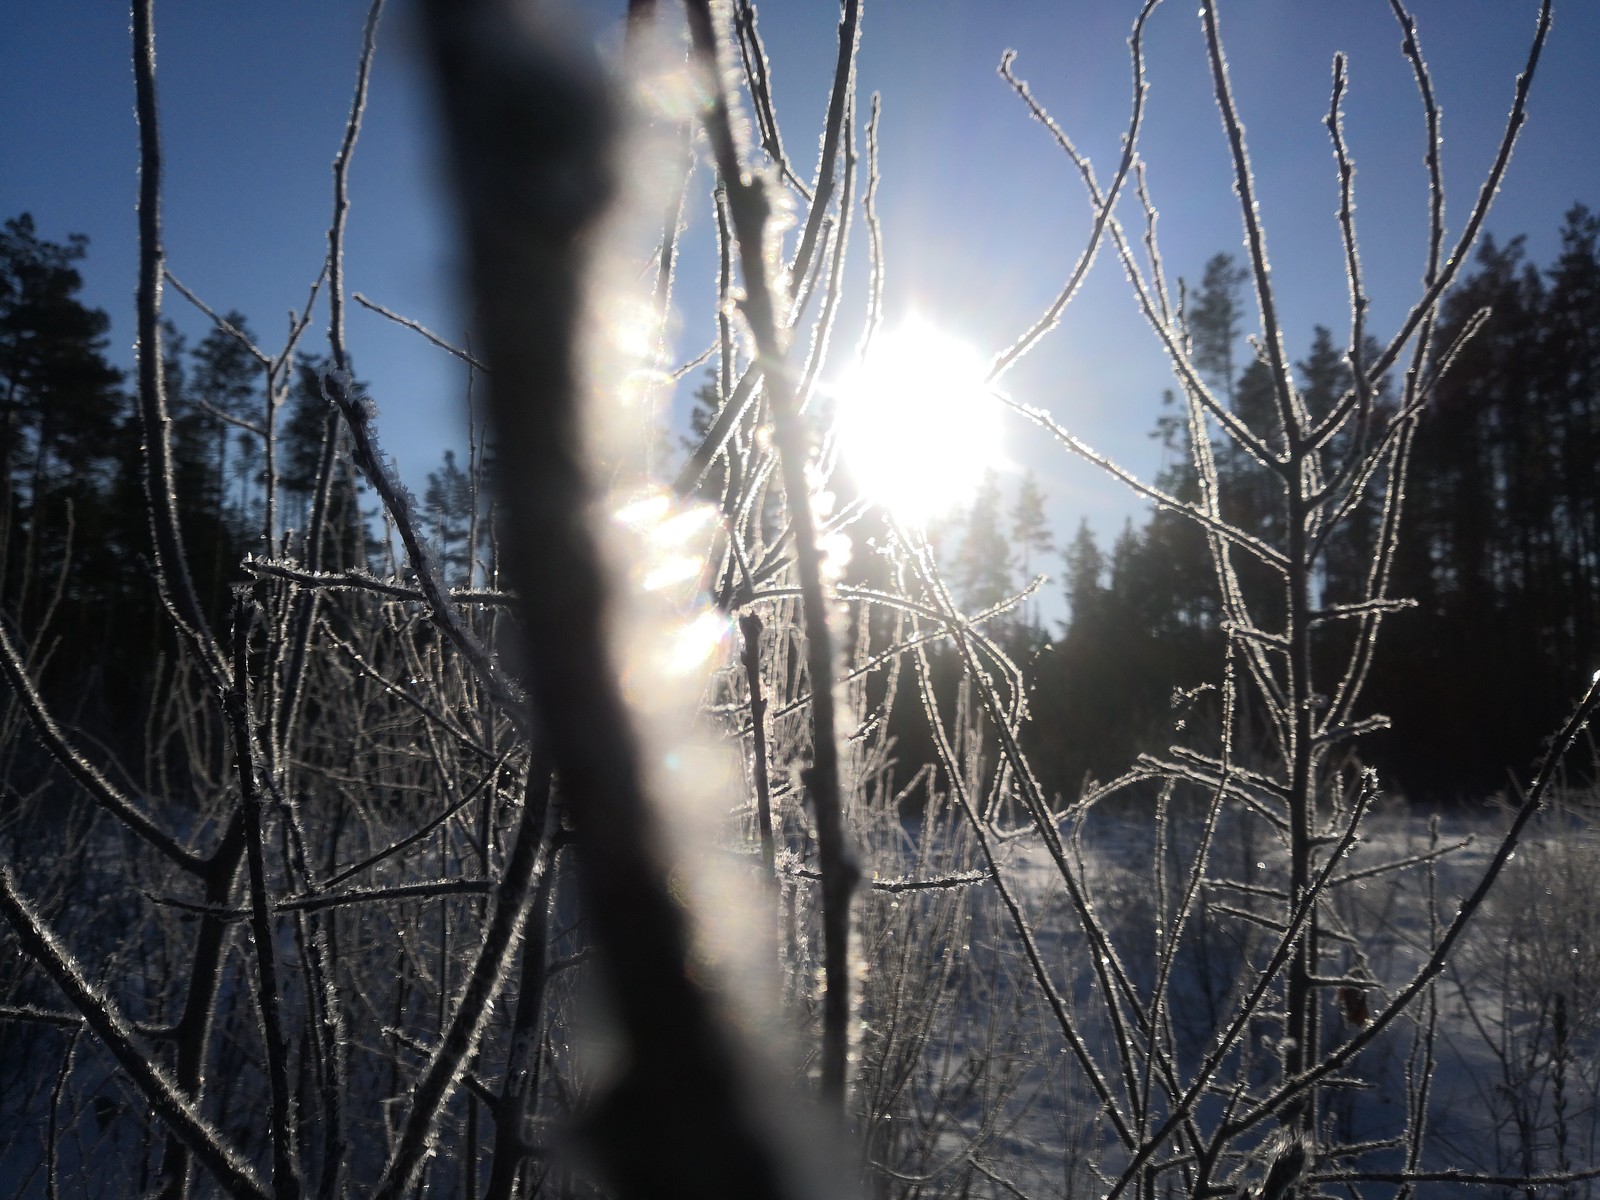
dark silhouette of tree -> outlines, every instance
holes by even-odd
[[[1219,253],[1206,262],[1200,286],[1186,312],[1188,328],[1193,342],[1195,363],[1209,382],[1223,390],[1231,405],[1236,381],[1234,350],[1243,330],[1242,288],[1248,279],[1248,272],[1228,253]]]
[[[215,474],[211,486],[216,504],[231,511],[234,520],[243,525],[250,520],[250,509],[260,482],[257,476],[262,456],[260,435],[247,426],[261,427],[261,368],[241,340],[216,327],[195,346],[191,358],[191,386],[194,403],[209,416],[208,429],[215,442],[211,454]],[[230,310],[223,319],[247,339],[252,336],[245,314]],[[230,501],[230,487],[235,489]]]
[[[450,584],[470,583],[475,556],[472,540],[478,529],[474,517],[477,505],[477,492],[469,475],[457,464],[455,452],[448,449],[443,452],[440,470],[429,473],[423,500],[425,516],[436,546],[436,554]]]
[[[95,509],[109,482],[126,402],[120,390],[121,374],[105,360],[109,317],[78,300],[83,281],[75,265],[87,255],[87,238],[73,234],[64,245],[41,239],[30,214],[7,221],[0,235],[0,569],[5,605],[14,621],[27,621],[65,567],[73,543],[90,544],[104,515]]]
[[[361,508],[361,482],[347,455],[339,451],[347,435],[322,391],[322,374],[328,364],[324,358],[303,354],[297,356],[288,402],[288,414],[279,431],[279,482],[286,498],[285,523],[301,536],[311,523],[324,470],[328,473],[327,509],[322,566],[328,569],[366,564],[373,549],[372,536]]]
[[[1600,582],[1596,567],[1597,447],[1596,295],[1600,292],[1596,218],[1580,205],[1567,214],[1560,257],[1547,272],[1526,261],[1525,239],[1484,240],[1472,271],[1446,305],[1441,335],[1446,344],[1487,308],[1488,322],[1464,348],[1421,421],[1411,476],[1430,481],[1412,495],[1412,537],[1402,543],[1396,566],[1396,592],[1417,598],[1419,610],[1398,618],[1404,635],[1376,678],[1374,701],[1395,713],[1394,733],[1379,744],[1384,758],[1407,790],[1430,795],[1479,794],[1502,785],[1537,755],[1548,725],[1593,671],[1597,654],[1595,604]]]
[[[1066,553],[1069,618],[1061,643],[1037,665],[1038,709],[1052,731],[1040,757],[1063,756],[1060,783],[1070,790],[1088,773],[1103,779],[1128,765],[1138,753],[1166,745],[1176,721],[1214,719],[1209,700],[1195,700],[1192,690],[1216,674],[1222,650],[1220,606],[1212,557],[1203,529],[1179,513],[1157,508],[1142,528],[1124,528],[1107,559],[1084,525]],[[1270,543],[1282,535],[1281,491],[1273,471],[1230,443],[1214,445],[1226,519]],[[1328,541],[1322,591],[1329,603],[1357,594],[1369,562],[1385,481],[1377,479]],[[1313,415],[1325,415],[1351,382],[1349,357],[1325,327],[1316,326],[1307,355],[1295,365],[1301,401]],[[1208,265],[1196,343],[1210,346],[1208,361],[1220,371],[1225,340],[1236,339],[1238,275],[1220,255]],[[1163,440],[1166,463],[1156,482],[1162,491],[1186,505],[1200,500],[1199,485],[1190,450],[1190,428],[1169,391],[1151,436]],[[1269,373],[1262,363],[1253,360],[1227,388],[1234,412],[1252,428],[1281,437]],[[1257,612],[1282,614],[1281,584],[1255,558],[1235,554],[1232,566],[1242,592]],[[1261,737],[1247,696],[1234,716],[1247,745]],[[1347,644],[1338,630],[1320,650],[1331,660]],[[1389,412],[1381,386],[1374,407],[1379,420]]]
[[[1567,213],[1558,260],[1545,272],[1526,261],[1524,239],[1483,242],[1474,269],[1445,306],[1439,345],[1448,347],[1487,308],[1489,321],[1464,347],[1421,417],[1410,478],[1428,483],[1409,490],[1409,533],[1395,558],[1392,594],[1417,600],[1418,610],[1393,617],[1393,646],[1374,669],[1372,703],[1393,718],[1395,728],[1371,741],[1366,753],[1402,791],[1430,799],[1485,794],[1536,758],[1541,741],[1600,658],[1600,488],[1595,467],[1600,458],[1600,219],[1580,205]],[[1081,773],[1080,737],[1101,755],[1094,773],[1104,775],[1107,745],[1128,757],[1164,732],[1152,698],[1124,692],[1110,664],[1134,664],[1181,694],[1193,667],[1216,651],[1219,610],[1206,538],[1191,520],[1158,510],[1141,530],[1124,530],[1107,561],[1082,528],[1067,554],[1070,619],[1057,649],[1039,660],[1038,708],[1052,723],[1051,744]],[[1319,602],[1341,604],[1361,595],[1391,482],[1382,469],[1369,478],[1323,546]],[[1282,532],[1281,490],[1273,471],[1234,444],[1217,444],[1224,518],[1274,545]],[[1219,372],[1237,332],[1236,275],[1222,255],[1212,260],[1189,316],[1197,363]],[[1352,384],[1351,357],[1326,327],[1316,326],[1306,355],[1294,365],[1298,399],[1313,417],[1325,415]],[[1269,370],[1252,360],[1226,388],[1233,412],[1274,447],[1282,436]],[[1198,498],[1186,420],[1173,410],[1171,395],[1155,430],[1170,452],[1158,486],[1185,504]],[[1386,378],[1374,387],[1370,417],[1340,430],[1332,443],[1334,463],[1361,454],[1363,440],[1394,414]],[[1270,572],[1249,555],[1235,555],[1234,572],[1254,611],[1270,614],[1282,603]],[[1319,661],[1338,662],[1353,632],[1348,622],[1328,622],[1313,638]],[[1244,701],[1236,720],[1249,729],[1253,718]]]
[[[1102,552],[1086,522],[1081,524],[1063,554],[1069,615],[1061,637],[1034,659],[1032,687],[1035,720],[1028,733],[1048,783],[1066,797],[1077,794],[1087,776],[1105,782],[1125,772],[1139,753],[1170,742],[1175,721],[1190,717],[1188,707],[1174,702],[1216,674],[1221,646],[1204,542],[1190,521],[1159,511],[1141,530],[1127,522],[1108,555]]]
[[[1019,560],[1020,573],[1024,584],[1031,583],[1039,562],[1055,550],[1054,538],[1044,509],[1045,497],[1032,470],[1024,474],[1010,513],[1010,536]],[[1030,642],[1041,642],[1042,634],[1039,625],[1037,597],[1032,597],[1025,605],[1023,621]]]
[[[989,470],[980,484],[960,525],[960,537],[951,571],[959,598],[969,612],[976,612],[1002,602],[1013,592],[1012,546],[1008,537],[998,474]]]
[[[175,649],[175,637],[150,576],[153,554],[140,457],[143,436],[116,370],[106,360],[108,317],[79,300],[88,239],[72,234],[63,245],[40,238],[31,215],[8,220],[0,237],[0,533],[0,605],[6,619],[48,647],[39,684],[47,698],[66,700],[76,721],[110,749],[130,751],[143,735],[139,713],[149,704],[148,681],[160,675],[159,663]],[[163,372],[171,424],[173,480],[190,571],[202,602],[215,618],[225,611],[243,549],[243,530],[224,515],[218,484],[215,419],[198,401],[196,390],[217,380],[201,353],[190,357],[182,334],[167,322],[163,331]],[[144,747],[132,759],[154,766],[161,756]]]
[[[1087,520],[1082,520],[1073,539],[1064,550],[1066,596],[1069,607],[1069,620],[1073,623],[1092,620],[1096,615],[1095,610],[1102,598],[1105,562]]]
[[[1553,404],[1551,437],[1555,454],[1554,475],[1558,485],[1551,509],[1565,580],[1570,662],[1592,661],[1600,636],[1600,489],[1595,478],[1600,459],[1600,216],[1579,204],[1568,211],[1561,234],[1562,250],[1554,266],[1548,271],[1543,360]]]
[[[320,378],[326,363],[324,359],[302,353],[297,356],[288,398],[287,411],[281,423],[278,468],[280,486],[294,501],[285,521],[292,526],[303,528],[310,499],[316,489],[331,408],[322,394]]]
[[[1035,718],[1027,732],[1046,774],[1045,784],[1062,795],[1074,795],[1088,774],[1107,779],[1122,769],[1132,748],[1121,728],[1121,719],[1127,709],[1123,692],[1128,679],[1112,668],[1110,639],[1115,635],[1115,620],[1106,585],[1107,563],[1086,520],[1082,522],[1063,552],[1065,590],[1070,612],[1063,635],[1036,659],[1031,697]]]

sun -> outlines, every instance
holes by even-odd
[[[920,525],[971,498],[986,472],[1002,464],[998,406],[986,383],[987,363],[972,346],[917,317],[876,335],[867,352],[836,384],[837,434],[844,464],[864,495],[905,523]]]

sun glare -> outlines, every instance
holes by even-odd
[[[836,390],[839,448],[849,472],[866,495],[900,519],[917,525],[971,498],[986,470],[1001,464],[998,407],[985,386],[986,363],[971,346],[916,318],[875,337],[866,355],[839,383]]]

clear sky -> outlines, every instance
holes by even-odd
[[[1018,50],[1017,70],[1107,176],[1115,161],[1131,94],[1125,42],[1135,0],[865,0],[860,68],[862,95],[882,91],[882,195],[889,318],[914,309],[993,354],[1030,325],[1065,277],[1088,231],[1088,208],[1071,167],[995,73],[1003,50]],[[168,267],[216,309],[243,309],[268,348],[279,342],[290,309],[302,306],[325,252],[333,161],[351,101],[365,2],[157,0],[156,30],[167,174],[165,214]],[[1345,329],[1349,308],[1334,217],[1337,184],[1324,127],[1334,50],[1351,55],[1346,131],[1357,165],[1358,215],[1377,332],[1391,328],[1417,288],[1426,218],[1421,111],[1385,0],[1235,0],[1220,6],[1234,83],[1250,141],[1291,353],[1304,354],[1314,322]],[[90,235],[86,298],[112,315],[115,361],[132,365],[137,145],[126,7],[107,0],[13,0],[0,39],[0,216],[32,211],[44,236]],[[449,230],[408,4],[393,0],[383,19],[365,131],[352,164],[348,286],[455,339],[464,324],[453,303]],[[1170,374],[1106,254],[1062,326],[1005,381],[1008,389],[1147,476],[1160,464],[1150,430]],[[1160,7],[1148,30],[1149,116],[1143,139],[1169,273],[1196,279],[1211,253],[1239,249],[1242,238],[1192,0]],[[1531,119],[1488,227],[1502,238],[1525,232],[1533,262],[1549,262],[1564,211],[1577,201],[1600,206],[1600,4],[1562,0],[1531,102]],[[1442,105],[1449,228],[1457,233],[1492,153],[1534,25],[1534,0],[1417,0],[1414,11]],[[351,351],[384,415],[383,438],[415,485],[460,435],[464,376],[445,354],[354,306],[348,320]],[[787,149],[802,176],[811,171],[832,69],[837,6],[827,0],[771,0],[760,8]],[[1006,431],[1014,460],[1040,473],[1060,541],[1086,515],[1107,540],[1138,505],[1089,468],[1027,440],[1021,426]],[[691,225],[679,287],[684,357],[701,349],[714,292],[704,171],[691,189]],[[195,338],[206,323],[169,289],[166,310]],[[601,41],[614,45],[613,3],[589,5]],[[840,347],[853,347],[860,288],[846,307]],[[324,349],[325,307],[311,347]]]

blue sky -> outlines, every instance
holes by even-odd
[[[860,66],[862,95],[882,91],[882,194],[889,318],[914,309],[993,354],[1033,321],[1065,277],[1088,230],[1088,211],[1072,169],[995,73],[1003,50],[1018,49],[1017,70],[1107,175],[1130,102],[1126,36],[1136,3],[1107,0],[866,0]],[[280,342],[289,309],[301,307],[322,260],[331,210],[330,168],[350,106],[365,3],[157,1],[156,28],[167,169],[165,212],[168,267],[216,309],[243,309],[268,348]],[[1246,122],[1292,354],[1302,355],[1317,321],[1339,331],[1349,318],[1334,214],[1337,184],[1324,127],[1334,50],[1351,54],[1346,130],[1357,164],[1357,208],[1377,331],[1390,329],[1417,288],[1426,215],[1420,107],[1384,0],[1237,0],[1221,8],[1235,90]],[[127,8],[104,0],[17,0],[0,43],[0,216],[32,211],[44,236],[90,235],[86,298],[112,315],[115,361],[132,365],[136,161]],[[384,14],[365,130],[352,163],[348,286],[455,339],[463,333],[454,298],[449,225],[408,5],[397,1]],[[1141,325],[1114,261],[1105,254],[1062,325],[1006,379],[1008,389],[1147,476],[1160,465],[1147,435],[1170,377],[1152,336]],[[1148,29],[1149,113],[1143,140],[1169,273],[1195,278],[1212,252],[1239,249],[1241,233],[1192,1],[1160,7]],[[1551,259],[1563,213],[1576,201],[1600,205],[1600,6],[1568,0],[1558,5],[1526,132],[1488,227],[1503,238],[1525,232],[1534,262]],[[1414,10],[1443,111],[1449,228],[1457,232],[1493,151],[1538,8],[1526,0],[1419,0]],[[356,364],[384,413],[383,438],[415,485],[462,436],[464,377],[448,357],[375,315],[353,307],[347,322]],[[786,147],[802,175],[810,174],[832,69],[837,7],[826,0],[761,5]],[[1036,470],[1049,494],[1059,541],[1085,516],[1108,539],[1138,504],[1090,469],[1026,438],[1021,426],[1006,431],[1014,463]],[[678,289],[683,357],[701,349],[713,299],[705,171],[691,187],[691,227]],[[207,325],[170,289],[166,309],[196,338]],[[614,4],[593,5],[589,24],[606,46]],[[860,286],[846,304],[841,347],[853,347]],[[325,348],[325,307],[310,346]]]

